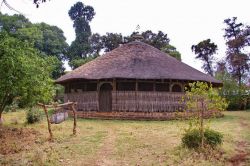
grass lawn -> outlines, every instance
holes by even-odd
[[[224,144],[217,150],[211,151],[211,153],[204,155],[199,154],[193,151],[181,147],[181,137],[184,129],[187,125],[188,121],[136,121],[114,120],[96,120],[78,119],[77,128],[77,136],[72,136],[73,120],[71,119],[57,125],[52,125],[52,130],[55,138],[54,142],[47,141],[48,135],[46,120],[36,124],[28,125],[25,122],[25,111],[17,111],[19,112],[8,113],[4,114],[4,125],[0,131],[20,132],[16,135],[5,136],[9,141],[2,143],[4,138],[4,133],[0,134],[0,148],[4,149],[0,152],[0,165],[234,165],[250,165],[250,111],[224,112],[225,116],[219,119],[212,119],[210,123],[210,127],[224,134]],[[4,154],[3,150],[6,150]]]

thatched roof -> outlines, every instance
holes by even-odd
[[[179,61],[167,54],[162,52],[156,48],[142,42],[136,41],[123,45],[109,52],[104,55],[99,57],[92,61],[85,64],[70,72],[56,80],[57,83],[67,82],[71,80],[80,79],[103,79],[116,78],[139,79],[169,79],[182,80],[203,81],[221,84],[221,82],[212,77],[197,70],[184,63]]]

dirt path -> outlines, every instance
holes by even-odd
[[[110,129],[108,132],[108,135],[103,145],[97,153],[96,156],[98,156],[96,161],[95,164],[95,165],[100,166],[109,166],[116,165],[115,161],[111,160],[110,159],[111,155],[113,154],[115,149],[115,145],[116,135],[114,129]]]
[[[230,161],[233,166],[237,166],[241,165],[250,164],[248,163],[250,159],[250,143],[245,141],[238,141],[237,144],[237,148],[236,146],[235,150],[237,153],[228,160]],[[241,127],[246,128],[250,128],[250,124],[246,121],[248,120],[244,118],[240,118],[240,123]]]

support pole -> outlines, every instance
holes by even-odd
[[[73,131],[73,135],[76,135],[76,128],[77,124],[76,119],[77,118],[76,115],[77,117],[75,107],[76,103],[73,103],[71,106],[73,112],[74,120]]]
[[[47,105],[42,104],[42,106],[46,115],[48,127],[48,130],[50,135],[49,140],[53,140],[53,136],[51,128],[51,124],[48,116],[48,112],[46,106]]]

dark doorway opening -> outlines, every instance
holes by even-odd
[[[111,84],[109,83],[105,83],[101,85],[99,92],[99,111],[102,112],[108,112],[112,111],[112,90],[113,88]]]

